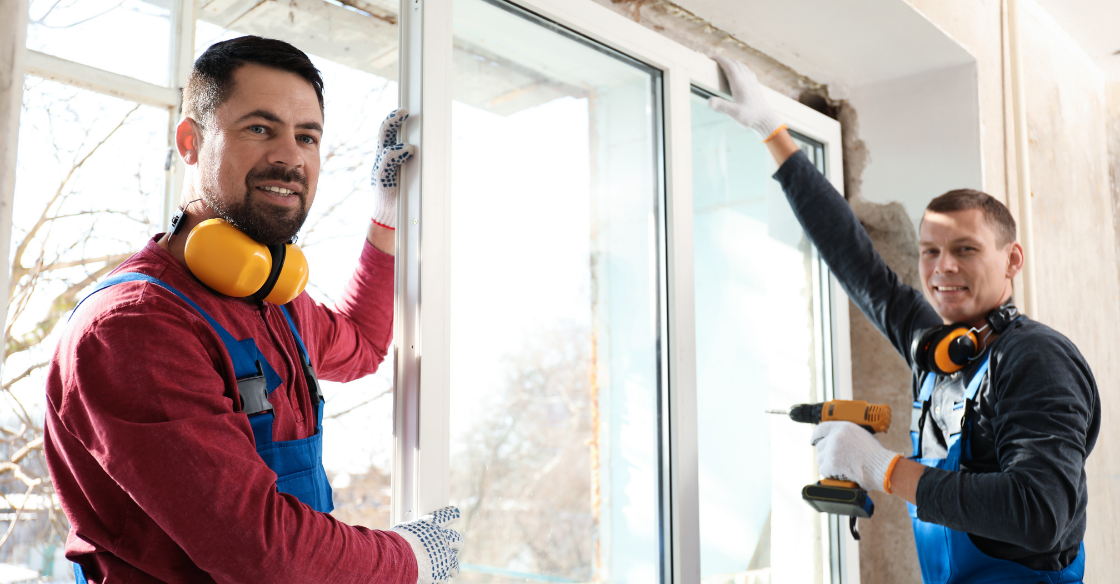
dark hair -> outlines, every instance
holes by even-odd
[[[997,235],[997,242],[1001,245],[1005,245],[1016,240],[1016,223],[1009,210],[1003,203],[987,194],[973,189],[956,189],[948,192],[933,199],[926,207],[926,211],[941,213],[975,209],[981,209],[988,224]]]
[[[233,89],[233,74],[241,66],[248,62],[298,74],[314,87],[322,113],[324,104],[323,93],[323,83],[320,73],[304,52],[284,41],[253,36],[243,36],[213,44],[195,61],[187,84],[183,92],[183,112],[204,127],[208,125],[216,108],[229,97]]]

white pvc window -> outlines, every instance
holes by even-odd
[[[400,236],[398,313],[401,327],[396,415],[398,456],[393,479],[396,520],[406,519],[453,502],[464,509],[467,538],[482,549],[464,554],[464,581],[679,582],[718,581],[719,570],[702,568],[710,542],[705,525],[705,457],[698,427],[708,424],[698,392],[698,252],[694,183],[693,114],[702,115],[693,92],[721,93],[716,63],[589,1],[411,0],[402,12],[402,102],[420,114],[408,127],[408,140],[420,145],[421,156],[406,172]],[[754,582],[858,582],[857,548],[835,521],[813,512],[799,499],[800,487],[817,479],[807,428],[788,422],[763,436],[768,454],[750,462],[765,465],[766,508],[745,519],[756,533],[749,554],[757,551],[764,531],[773,545]],[[786,207],[766,245],[780,246],[788,273],[781,291],[798,315],[786,361],[789,383],[768,379],[752,390],[760,409],[848,395],[846,301],[808,246]],[[649,463],[591,457],[575,438],[628,423],[646,424],[639,441],[657,465],[632,483],[603,481],[603,460],[631,473]],[[785,97],[767,92],[814,161],[839,186],[839,124]],[[589,425],[584,410],[593,409],[603,383],[615,383],[610,366],[634,366],[629,358],[648,359],[649,382],[624,386],[624,397]],[[623,336],[630,329],[608,317],[629,303],[648,348],[603,356],[601,333]],[[613,235],[631,283],[607,304],[599,304],[617,275],[603,270],[595,246]],[[756,136],[742,163],[758,166],[756,181],[773,210],[782,202],[765,149]],[[602,518],[643,488],[653,495],[623,523]],[[613,570],[647,545],[658,550],[657,569]],[[625,200],[628,192],[646,192],[631,219],[595,213]],[[616,134],[636,141],[626,158],[602,156]],[[630,78],[646,78],[626,98],[622,89]],[[770,508],[783,514],[780,524],[765,527]],[[623,237],[627,223],[649,243]],[[641,512],[645,530],[626,531]],[[568,546],[543,553],[530,547]],[[647,95],[645,102],[612,102]]]

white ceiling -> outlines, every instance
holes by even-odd
[[[829,85],[833,97],[844,97],[845,88],[961,65],[975,61],[972,56],[903,0],[674,0],[683,8],[806,76]]]
[[[1114,0],[1036,0],[1047,11],[1057,24],[1067,32],[1089,56],[1094,61],[1113,78],[1120,78],[1120,47],[1120,1]]]
[[[674,0],[678,5],[800,73],[843,92],[844,88],[960,65],[974,60],[967,52],[903,0]],[[1120,55],[1113,55],[1120,47],[1120,0],[1036,0],[1103,70],[1120,77]]]

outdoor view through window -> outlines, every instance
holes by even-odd
[[[496,2],[454,1],[452,257],[451,290],[451,500],[464,512],[460,527],[469,543],[462,553],[462,583],[565,582],[650,583],[660,581],[661,548],[658,431],[660,297],[658,247],[660,81],[657,72]]]

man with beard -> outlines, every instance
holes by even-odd
[[[275,305],[267,293],[227,295],[201,273],[211,264],[228,263],[245,244],[269,251],[276,266],[301,254],[283,251],[302,226],[316,193],[323,126],[322,79],[305,54],[283,41],[244,37],[215,44],[198,59],[184,93],[184,117],[177,126],[176,143],[189,172],[172,233],[157,235],[78,306],[63,333],[48,373],[45,453],[57,494],[72,526],[65,547],[79,582],[372,582],[402,584],[444,582],[457,573],[461,536],[445,526],[459,516],[453,507],[386,532],[346,525],[327,515],[334,506],[321,459],[322,402],[316,378],[345,382],[373,373],[385,357],[392,334],[397,168],[413,155],[413,147],[396,142],[406,111],[393,112],[382,127],[374,172],[375,212],[356,271],[336,307],[323,306],[301,291],[303,281]],[[231,244],[196,260],[191,245],[200,224],[225,230]]]

